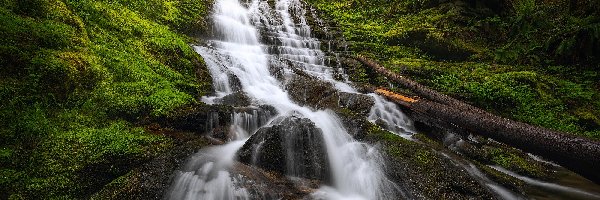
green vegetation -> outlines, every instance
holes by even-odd
[[[307,0],[336,24],[350,43],[349,49],[354,53],[370,57],[377,60],[388,68],[405,75],[439,91],[469,102],[499,115],[525,122],[596,139],[600,138],[600,59],[600,2],[590,0],[579,1],[501,0],[488,1],[470,0],[442,1],[426,0],[422,1],[404,0],[385,1],[379,0]]]
[[[383,148],[384,152],[390,156],[397,159],[406,161],[407,160],[413,165],[418,166],[419,169],[424,171],[431,170],[436,170],[436,163],[432,161],[439,159],[437,155],[434,155],[433,149],[428,148],[413,141],[409,141],[379,127],[369,123],[369,129],[367,132],[367,140],[377,141],[384,143]],[[428,174],[426,173],[416,173],[419,174]]]
[[[192,37],[205,30],[204,18],[212,2],[188,0],[152,1],[54,0],[0,0],[0,97],[0,192],[0,199],[12,199],[85,198],[99,190],[98,185],[103,185],[124,174],[133,166],[150,158],[172,144],[169,138],[149,134],[141,128],[136,128],[134,124],[143,118],[162,116],[181,106],[197,103],[196,99],[210,90],[210,78],[205,70],[203,61],[188,44],[194,41]]]
[[[534,162],[529,161],[519,155],[518,151],[512,152],[506,149],[490,147],[485,149],[484,149],[491,162],[491,164],[500,166],[512,171],[532,177],[537,177],[539,178],[548,177],[548,174],[545,174],[541,165],[540,167],[540,163]]]
[[[153,135],[135,124],[147,118],[166,116],[179,108],[199,103],[195,100],[208,92],[211,86],[203,61],[188,44],[207,30],[205,17],[212,2],[208,0],[0,0],[0,157],[0,199],[59,199],[88,198],[112,180],[112,188],[127,182],[131,168],[174,145],[172,139],[159,135]],[[600,138],[600,49],[600,1],[516,0],[499,0],[487,1],[467,0],[445,1],[419,0],[388,1],[378,0],[307,0],[339,24],[354,53],[377,59],[386,66],[438,90],[466,100],[498,114],[522,121],[593,138]],[[396,143],[385,147],[386,152],[396,157],[409,159],[425,171],[440,160],[427,149],[416,149],[417,145],[379,129],[371,129],[371,138]],[[522,159],[501,150],[488,151],[491,162],[524,173],[537,173],[534,168],[527,168]],[[399,146],[416,147],[410,154]],[[360,80],[369,81],[367,76],[361,76]],[[357,68],[358,73],[367,73]]]

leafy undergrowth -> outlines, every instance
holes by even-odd
[[[134,123],[146,117],[162,116],[181,106],[196,103],[196,99],[210,90],[210,78],[202,60],[187,43],[193,42],[192,37],[205,30],[204,17],[211,2],[189,0],[155,1],[49,0],[0,0],[0,95],[0,192],[0,199],[85,198],[112,179],[124,174],[133,166],[155,155],[173,143],[167,138],[147,133],[141,128],[136,128]]]
[[[596,1],[538,1],[534,0],[498,1],[431,1],[396,0],[392,1],[372,0],[338,0],[334,1],[307,0],[336,25],[350,43],[349,49],[352,53],[370,57],[377,60],[392,70],[405,75],[439,91],[461,99],[505,117],[570,133],[600,139],[600,56],[600,3]]]
[[[583,72],[572,71],[574,78],[566,78],[560,77],[568,72],[559,73],[545,72],[527,67],[481,63],[464,62],[460,63],[453,63],[429,61],[410,61],[402,63],[403,68],[393,68],[398,72],[409,74],[420,82],[442,91],[474,103],[478,106],[506,117],[556,130],[577,134],[593,138],[600,138],[600,103],[598,90],[592,87],[596,84],[593,80],[600,78],[598,73],[593,71]]]

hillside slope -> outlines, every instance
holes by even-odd
[[[150,134],[134,124],[145,118],[163,116],[179,107],[197,103],[197,99],[211,90],[210,78],[203,61],[188,44],[194,41],[193,36],[203,32],[206,27],[204,19],[212,2],[190,0],[154,1],[52,0],[1,0],[0,6],[0,102],[0,199],[85,198],[99,189],[98,187],[125,173],[137,164],[155,155],[173,144],[168,137]]]
[[[467,0],[430,0],[420,1],[398,0],[391,1],[371,0],[358,1],[354,0],[307,0],[341,31],[349,43],[349,53],[362,55],[378,60],[388,68],[439,91],[469,102],[474,105],[505,117],[528,123],[592,138],[600,138],[600,56],[600,3],[596,1],[569,1],[503,0],[489,1]],[[371,83],[387,86],[387,83],[371,79]]]

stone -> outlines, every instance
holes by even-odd
[[[295,117],[282,117],[274,120],[274,125],[270,127],[264,127],[258,130],[244,145],[238,153],[239,161],[265,169],[278,172],[282,174],[304,178],[318,180],[326,182],[330,180],[329,165],[325,144],[322,135],[322,131],[316,127],[314,123],[307,119]]]
[[[228,127],[231,120],[232,107],[226,106],[215,106],[200,104],[196,104],[180,109],[173,113],[153,120],[160,124],[164,127],[182,131],[189,131],[201,134],[209,133],[215,129],[222,127]]]
[[[218,100],[218,103],[237,107],[248,106],[251,104],[251,99],[245,94],[241,92],[237,92],[230,94],[223,97],[222,99]]]
[[[321,100],[333,95],[336,91],[333,84],[323,81],[317,79],[309,76],[296,75],[292,75],[287,81],[285,87],[287,89],[291,99],[295,101],[301,105],[308,105],[317,108],[329,107],[333,107],[333,105],[322,105],[324,104]]]
[[[333,110],[346,109],[359,114],[364,115],[368,114],[374,103],[373,98],[365,94],[341,92],[337,91],[333,85],[333,84],[310,77],[297,75],[291,77],[286,84],[286,88],[289,92],[291,98],[295,101],[302,105],[306,105],[318,109],[329,109]]]
[[[370,112],[371,108],[374,104],[374,100],[371,96],[363,94],[353,93],[339,92],[337,96],[339,97],[338,106],[343,107],[341,108],[346,108],[354,112],[359,114],[364,115],[368,114]]]

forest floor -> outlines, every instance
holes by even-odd
[[[579,2],[522,0],[516,1],[435,1],[431,0],[419,1],[343,0],[334,1],[318,0],[308,0],[328,22],[336,26],[348,42],[347,54],[364,56],[376,60],[391,70],[432,88],[498,115],[519,121],[600,140],[600,70],[600,4],[596,1],[583,1]],[[356,73],[350,75],[356,82],[369,82],[375,85],[390,86],[386,79],[364,79],[365,74]]]

